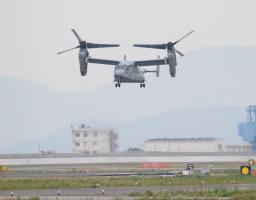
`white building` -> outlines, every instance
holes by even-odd
[[[160,139],[150,139],[145,141],[144,144],[144,151],[147,152],[221,152],[225,151],[225,144],[224,140],[215,138],[172,138],[174,139],[162,138],[164,139],[158,138]]]
[[[76,128],[72,127],[71,127],[73,143],[73,152],[76,153],[96,153],[105,154],[109,153],[114,152],[116,151],[118,146],[117,143],[117,139],[118,137],[116,132],[112,129],[111,130],[107,129],[97,129],[89,127],[85,127],[84,123],[81,126]]]
[[[226,147],[226,151],[229,152],[235,152],[233,153],[238,152],[252,152],[252,145],[248,144],[241,144],[239,145],[227,145]]]
[[[166,138],[159,138],[155,139],[149,139],[144,142],[144,152],[249,152],[253,151],[251,145],[246,144],[236,145],[227,145],[223,139],[213,138],[170,138],[172,139]]]

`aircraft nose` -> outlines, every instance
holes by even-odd
[[[124,72],[123,70],[117,69],[119,70],[115,70],[115,76],[123,76]]]

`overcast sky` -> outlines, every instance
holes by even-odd
[[[77,41],[70,29],[75,28],[82,38],[90,42],[120,43],[121,47],[109,49],[100,49],[89,51],[93,57],[112,59],[122,59],[123,55],[127,53],[128,59],[151,59],[157,56],[155,51],[151,51],[133,48],[132,43],[159,43],[170,41],[174,41],[192,29],[196,31],[190,37],[178,44],[177,48],[185,53],[200,48],[211,46],[223,46],[227,45],[238,46],[256,46],[256,10],[256,0],[195,0],[191,1],[183,0],[136,0],[110,0],[106,1],[94,0],[74,0],[0,0],[0,23],[1,27],[0,36],[0,76],[8,76],[31,80],[58,90],[90,90],[105,84],[113,82],[113,67],[90,64],[87,77],[80,77],[77,55],[78,50],[57,56],[56,52],[65,49],[77,46]],[[164,51],[159,54],[164,57]]]

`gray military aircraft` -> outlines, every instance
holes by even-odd
[[[81,76],[85,76],[87,73],[87,67],[88,63],[94,63],[98,64],[111,65],[115,66],[114,73],[114,77],[115,87],[120,87],[122,83],[139,83],[141,88],[145,88],[145,78],[144,74],[151,72],[156,73],[156,76],[159,77],[159,65],[164,65],[169,64],[171,76],[174,77],[176,69],[176,52],[181,55],[184,55],[178,51],[174,49],[174,45],[183,39],[188,35],[192,33],[192,31],[183,37],[179,40],[173,43],[169,42],[167,44],[153,45],[133,45],[135,46],[148,48],[167,49],[167,58],[161,59],[158,56],[158,59],[152,60],[133,61],[133,60],[128,61],[125,56],[123,60],[120,61],[116,60],[111,60],[92,58],[89,55],[88,48],[93,48],[116,47],[120,45],[116,44],[101,44],[89,43],[81,39],[75,30],[71,29],[74,34],[79,41],[79,45],[75,47],[58,53],[59,54],[75,49],[80,48],[79,55],[79,59]],[[156,66],[156,70],[147,70],[142,67],[147,66]]]
[[[88,63],[94,63],[98,64],[111,65],[115,66],[114,73],[114,77],[115,87],[120,87],[122,83],[140,83],[140,88],[145,88],[145,78],[144,74],[147,73],[152,72],[156,73],[156,76],[159,77],[159,65],[164,65],[168,63],[168,59],[160,59],[158,56],[158,59],[154,60],[134,61],[130,61],[126,60],[126,55],[123,60],[119,61],[115,60],[109,60],[93,58],[90,58],[88,48],[93,48],[116,47],[120,45],[116,44],[101,44],[89,43],[81,39],[75,30],[71,29],[74,34],[79,41],[79,45],[73,48],[59,52],[57,53],[59,54],[79,48],[80,48],[79,54],[79,58],[80,70],[81,76],[85,76],[87,73],[87,67]],[[151,70],[141,69],[141,67],[147,66],[151,66],[156,64],[156,70]]]
[[[137,47],[147,48],[162,49],[167,49],[167,57],[169,66],[169,70],[171,77],[175,77],[176,73],[176,67],[177,63],[176,58],[176,53],[177,53],[181,56],[185,56],[181,52],[174,48],[175,45],[189,35],[195,31],[191,31],[178,40],[174,42],[170,42],[163,44],[135,44],[132,46]]]
[[[88,58],[88,62],[91,63],[103,64],[108,65],[115,65],[114,76],[115,87],[120,87],[122,82],[123,83],[140,83],[140,88],[145,88],[145,78],[144,74],[147,73],[152,72],[156,73],[156,76],[159,77],[159,65],[164,65],[168,63],[168,59],[160,59],[158,56],[158,59],[154,60],[133,61],[126,60],[126,56],[124,56],[124,59],[120,61],[110,60],[97,59],[93,58]],[[142,69],[141,67],[149,66],[153,66],[151,65],[156,65],[156,70],[150,70]]]

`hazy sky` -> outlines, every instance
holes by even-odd
[[[133,48],[132,43],[154,43],[174,41],[190,30],[195,30],[194,34],[179,44],[177,48],[185,53],[200,48],[208,46],[223,46],[227,45],[240,46],[256,46],[256,10],[256,0],[195,0],[191,1],[183,0],[136,0],[110,0],[106,1],[94,0],[78,0],[74,1],[68,0],[0,0],[0,23],[1,27],[0,36],[0,76],[9,76],[31,80],[45,85],[53,89],[62,90],[89,90],[113,81],[113,67],[90,64],[87,77],[80,77],[77,55],[78,50],[57,56],[57,51],[77,46],[77,41],[69,28],[75,28],[82,38],[90,42],[120,43],[121,47],[109,49],[99,49],[90,51],[91,56],[112,59],[122,59],[123,55],[127,53],[128,59],[151,59],[156,57],[156,51],[152,51]],[[159,55],[164,56],[166,52],[162,51]]]
[[[107,84],[113,84],[112,92],[120,99],[114,98],[105,91],[101,92],[98,98],[104,100],[106,96],[110,96],[109,100],[114,106],[109,106],[111,112],[101,113],[98,104],[93,105],[98,114],[97,118],[101,120],[104,113],[110,118],[121,115],[128,118],[128,114],[123,111],[123,103],[118,107],[113,101],[118,100],[132,106],[128,107],[130,115],[136,118],[174,109],[206,105],[240,105],[244,106],[255,102],[256,94],[251,92],[255,83],[255,70],[245,73],[240,73],[239,69],[226,70],[220,77],[201,76],[206,71],[211,75],[216,72],[213,66],[207,60],[205,69],[195,70],[181,65],[185,58],[178,57],[179,68],[176,79],[170,79],[164,79],[163,74],[167,69],[161,71],[161,80],[171,80],[167,84],[159,85],[155,84],[143,90],[128,90],[124,87],[119,90],[114,90],[113,77],[114,66],[89,64],[87,77],[81,77],[79,67],[77,50],[60,55],[55,54],[59,51],[78,46],[78,41],[70,30],[72,28],[76,29],[82,39],[97,43],[120,43],[120,48],[96,49],[89,51],[92,57],[121,60],[126,53],[128,59],[154,59],[158,55],[165,56],[167,52],[156,50],[135,48],[131,46],[135,43],[163,43],[176,40],[191,30],[196,30],[193,34],[178,44],[176,48],[186,54],[194,50],[206,47],[216,46],[220,47],[229,45],[246,47],[251,46],[256,47],[256,0],[250,0],[102,0],[0,0],[0,76],[7,76],[34,81],[55,90],[91,90]],[[47,128],[43,123],[41,129],[42,134],[34,134],[36,130],[19,129],[3,137],[13,142],[25,140],[29,138],[41,137],[52,130],[42,131]],[[168,94],[162,93],[157,97],[153,92],[153,87],[157,87],[156,91],[167,88]],[[151,103],[155,99],[161,102],[161,109]],[[6,112],[16,119],[17,113],[11,115],[11,103]],[[58,117],[55,121],[49,121],[57,127]],[[90,118],[84,106],[85,117]],[[5,146],[9,143],[0,140]],[[246,60],[241,65],[246,65]],[[136,86],[126,85],[132,88]],[[148,91],[149,96],[144,95]],[[13,98],[18,102],[19,98]],[[240,86],[239,82],[245,83]]]

